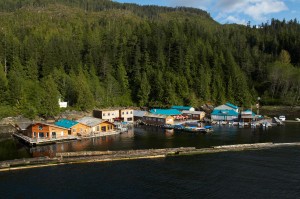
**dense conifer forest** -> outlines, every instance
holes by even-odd
[[[172,8],[153,6],[140,6],[132,4],[122,4],[106,0],[6,0],[0,2],[0,117],[21,114],[31,118],[37,115],[44,116],[53,116],[59,114],[58,97],[68,102],[71,107],[78,110],[89,110],[95,107],[126,106],[138,106],[165,107],[171,105],[191,105],[197,107],[204,103],[219,104],[228,101],[247,108],[256,103],[256,98],[260,96],[264,104],[275,105],[288,105],[292,106],[300,104],[300,26],[297,20],[281,21],[274,19],[259,26],[228,24],[222,25],[214,21],[206,11],[190,8]]]

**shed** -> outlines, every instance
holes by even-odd
[[[174,124],[174,118],[171,116],[156,114],[147,113],[143,118],[143,122],[146,124],[153,125],[162,126],[166,124]]]
[[[243,121],[244,122],[250,122],[254,120],[256,116],[256,114],[250,110],[245,110],[247,111],[242,111],[241,114],[241,118]]]
[[[205,112],[203,111],[184,111],[186,110],[182,111],[182,115],[185,116],[187,116],[188,119],[197,120],[203,121],[201,120],[203,120],[205,116]]]

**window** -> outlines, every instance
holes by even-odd
[[[74,127],[73,132],[76,132],[76,129]]]
[[[97,131],[101,130],[100,129],[99,125],[98,127],[97,125]]]
[[[130,114],[132,114],[132,111],[130,111]]]
[[[110,113],[108,113],[108,116],[110,116]]]
[[[130,117],[126,119],[128,120],[126,121],[132,121],[132,118]]]
[[[41,125],[40,124],[38,128],[40,129],[38,130],[43,130],[43,126]]]
[[[128,112],[125,113],[128,115]]]
[[[49,132],[47,132],[46,135],[46,137],[49,137]]]
[[[122,115],[124,115],[124,112],[122,112]]]
[[[36,132],[33,132],[33,137],[36,137]]]
[[[103,113],[103,116],[105,116],[105,113]]]

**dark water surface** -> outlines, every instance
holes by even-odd
[[[81,164],[60,166],[5,172],[0,172],[0,198],[300,198],[300,147],[287,147],[266,150],[233,152],[192,156],[169,157],[165,159],[137,160],[100,163]],[[120,135],[72,142],[29,149],[12,144],[7,144],[7,147],[16,148],[12,155],[6,157],[40,155],[48,152],[86,150],[110,150],[194,146],[198,148],[216,145],[244,143],[267,142],[300,142],[300,124],[290,124],[280,127],[273,127],[267,130],[257,129],[242,129],[231,127],[215,127],[215,131],[211,134],[199,134],[195,135],[187,133],[167,132],[163,130],[154,128],[136,128],[131,132]],[[2,143],[1,141],[0,150],[3,150]],[[5,152],[0,152],[1,156]]]
[[[207,134],[193,134],[186,132],[185,133],[167,130],[155,127],[144,126],[136,127],[129,132],[119,135],[101,137],[90,139],[85,139],[78,141],[67,142],[31,148],[26,147],[17,141],[9,140],[0,143],[0,161],[2,160],[29,157],[33,157],[54,155],[56,152],[60,152],[100,150],[121,150],[138,149],[161,148],[186,147],[192,147],[201,148],[219,145],[238,144],[248,143],[271,142],[285,143],[288,142],[300,142],[300,123],[293,124],[288,124],[284,126],[273,127],[265,130],[260,128],[255,129],[251,128],[242,128],[226,126],[214,126],[214,132]]]
[[[1,198],[121,198],[300,198],[300,148],[282,148],[269,150],[211,154],[192,156],[172,157],[164,159],[140,160],[113,162],[70,165],[5,172],[0,173],[0,182]]]

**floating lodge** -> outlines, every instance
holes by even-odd
[[[212,111],[208,116],[204,111],[195,111],[195,108],[187,106],[174,106],[169,109],[152,109],[148,112],[144,111],[134,111],[134,120],[139,121],[144,124],[149,125],[159,126],[165,128],[191,132],[202,132],[206,133],[212,130],[212,126],[204,126],[205,123],[225,125],[226,124],[232,125],[236,125],[240,127],[245,127],[249,126],[254,127],[269,127],[275,125],[282,124],[282,121],[274,118],[273,122],[271,119],[265,119],[261,116],[256,114],[250,110],[240,111],[238,106],[228,102],[224,104],[216,107]]]
[[[127,125],[133,122],[133,109],[119,109],[115,110],[94,110],[94,117],[85,117],[75,120],[61,119],[53,123],[40,122],[40,121],[27,124],[24,128],[24,124],[20,125],[16,124],[18,132],[13,134],[14,136],[29,145],[32,146],[47,144],[51,144],[64,141],[96,137],[118,134],[128,130]]]
[[[229,124],[243,126],[260,126],[267,127],[271,126],[271,122],[257,115],[250,110],[247,110],[239,112],[239,107],[227,102],[227,103],[214,108],[210,115],[210,121],[204,111],[195,111],[195,108],[188,106],[174,106],[169,109],[152,109],[149,111],[136,110],[128,108],[111,109],[93,110],[93,117],[85,117],[75,120],[61,119],[53,123],[37,122],[30,123],[25,127],[16,125],[18,132],[13,135],[26,143],[32,146],[43,144],[49,144],[69,140],[88,138],[116,134],[129,130],[123,125],[136,123],[148,125],[157,126],[168,129],[173,129],[179,131],[206,133],[212,131],[212,125],[205,126],[204,123],[208,121],[212,124]],[[275,123],[280,123],[281,121],[275,118]]]

